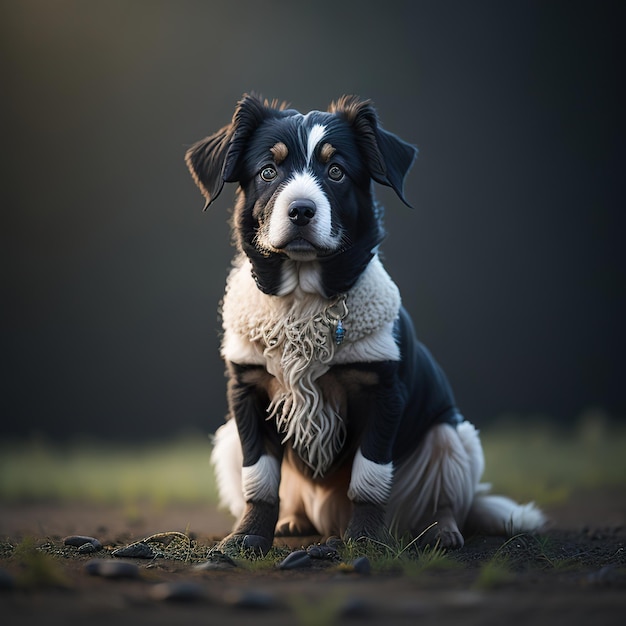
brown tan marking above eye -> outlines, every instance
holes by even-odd
[[[278,165],[286,159],[288,155],[288,149],[286,145],[282,142],[277,142],[270,150],[276,164]]]
[[[322,145],[320,152],[320,159],[322,163],[327,163],[331,158],[335,154],[336,150],[330,143],[326,143]]]

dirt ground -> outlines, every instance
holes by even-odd
[[[4,625],[88,623],[93,626],[115,622],[117,626],[144,624],[220,624],[289,625],[357,623],[413,624],[446,626],[462,620],[464,625],[517,624],[622,624],[626,610],[626,488],[580,493],[564,504],[545,508],[551,520],[550,528],[539,537],[519,537],[509,542],[497,537],[469,537],[464,548],[450,556],[446,566],[425,568],[397,567],[373,568],[370,574],[357,573],[344,563],[314,560],[308,569],[280,570],[276,567],[250,568],[243,564],[208,570],[196,570],[197,563],[160,557],[152,559],[123,559],[138,566],[138,576],[131,579],[113,579],[87,574],[86,565],[93,558],[114,560],[111,551],[159,532],[177,531],[189,534],[197,545],[209,547],[229,530],[231,521],[224,513],[199,507],[151,508],[130,512],[124,509],[52,505],[0,505],[0,613]],[[76,548],[63,547],[63,537],[75,534],[98,538],[105,548],[94,554],[80,554]],[[42,549],[54,569],[33,576],[39,561],[28,561],[16,546],[23,545],[28,537],[39,554]],[[290,548],[306,547],[318,538],[291,539]],[[498,564],[491,578],[486,574]]]

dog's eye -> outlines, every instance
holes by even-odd
[[[277,175],[276,169],[270,166],[266,166],[260,171],[260,176],[263,180],[267,182],[271,182]]]
[[[328,175],[331,180],[336,181],[340,181],[344,176],[344,172],[339,166],[335,165],[331,165],[328,171]]]

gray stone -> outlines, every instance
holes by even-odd
[[[371,565],[369,560],[365,555],[354,560],[351,564],[354,572],[363,575],[369,575],[371,572]]]
[[[268,610],[279,607],[275,596],[267,592],[253,589],[236,589],[234,588],[229,590],[224,594],[223,598],[226,603],[236,608],[257,610],[262,609]]]
[[[178,581],[174,582],[168,582],[160,583],[152,587],[150,594],[153,599],[162,601],[183,602],[193,602],[206,599],[206,595],[204,587],[196,582],[188,581]]]
[[[125,561],[121,561],[110,559],[92,559],[85,564],[85,569],[87,573],[94,576],[98,576],[106,578],[139,578],[140,574],[139,569],[135,564]]]
[[[318,559],[331,560],[338,558],[338,552],[335,548],[328,545],[315,545],[307,547],[307,552],[310,557],[314,559]]]
[[[278,564],[278,568],[284,570],[299,569],[311,567],[312,563],[311,558],[307,552],[303,550],[299,550],[291,553],[280,563]]]
[[[85,552],[93,552],[101,550],[102,546],[101,542],[97,539],[92,537],[87,536],[75,535],[70,536],[66,536],[63,540],[64,545],[76,547],[80,550],[82,547]],[[83,548],[86,545],[90,545],[92,549]]]
[[[77,552],[81,554],[89,554],[97,552],[99,550],[91,543],[86,543],[77,548]]]
[[[117,557],[151,559],[155,558],[157,554],[152,547],[145,543],[141,542],[137,542],[121,548],[117,549],[112,552],[112,556]]]

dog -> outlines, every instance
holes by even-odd
[[[374,197],[374,183],[390,187],[405,205],[404,180],[417,155],[417,149],[382,127],[371,101],[344,95],[324,111],[304,113],[246,94],[237,105],[231,124],[188,148],[185,159],[194,180],[206,199],[205,210],[219,196],[225,183],[238,183],[232,226],[236,255],[221,306],[223,329],[221,352],[227,368],[228,417],[215,436],[212,457],[221,501],[237,520],[233,532],[222,541],[222,549],[248,548],[267,553],[277,535],[316,535],[384,541],[401,536],[419,537],[429,528],[430,539],[451,550],[464,545],[464,533],[512,534],[539,530],[545,516],[532,504],[520,505],[505,497],[489,495],[480,481],[485,462],[477,430],[459,414],[448,380],[427,349],[416,338],[411,319],[402,306],[399,291],[380,261],[379,248],[384,236],[383,210]]]

